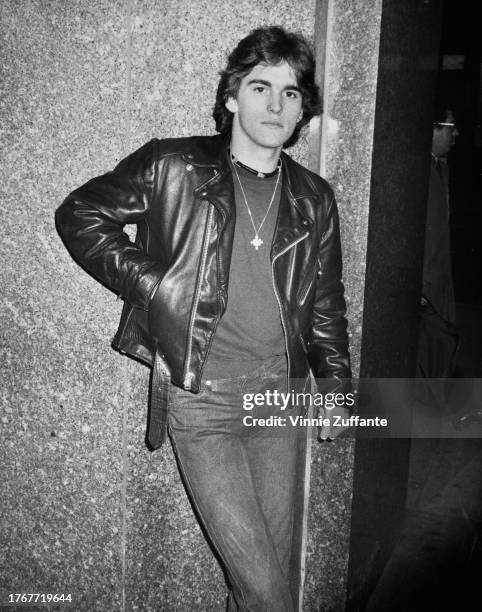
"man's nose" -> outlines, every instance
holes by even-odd
[[[269,100],[268,106],[268,110],[271,112],[278,114],[282,111],[282,102],[281,97],[280,95],[276,93],[272,93]]]

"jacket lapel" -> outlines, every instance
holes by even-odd
[[[308,234],[313,224],[313,220],[304,202],[306,198],[317,198],[316,194],[310,189],[302,193],[303,182],[300,176],[297,181],[295,175],[296,169],[290,157],[282,155],[283,184],[280,201],[278,217],[271,250],[271,258],[274,259],[284,251],[288,250],[304,237]],[[293,194],[294,186],[298,187]],[[297,196],[297,192],[303,194]]]
[[[308,233],[314,223],[305,199],[317,198],[316,194],[288,155],[282,153],[282,186],[278,216],[272,243],[271,254],[272,259],[298,242]],[[199,198],[209,200],[220,213],[224,224],[235,217],[234,189],[232,173],[227,157],[228,140],[221,135],[209,138],[207,143],[190,152],[188,161],[198,168],[213,168],[212,172],[207,177],[194,191]]]

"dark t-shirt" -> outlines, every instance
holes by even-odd
[[[271,207],[258,235],[263,242],[257,250],[250,242],[256,236],[236,174],[233,168],[236,211],[236,220],[229,280],[227,308],[218,325],[203,373],[203,379],[229,378],[242,375],[255,369],[264,361],[276,355],[282,355],[285,351],[285,344],[278,303],[274,291],[270,259],[270,252],[279,206],[281,187],[281,176],[278,183]],[[240,167],[236,167],[256,228],[258,228],[267,210],[276,185],[278,176],[260,178]]]

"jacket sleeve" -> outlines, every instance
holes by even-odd
[[[327,212],[326,223],[318,248],[316,290],[312,318],[311,341],[309,346],[308,357],[315,378],[335,378],[346,379],[351,377],[347,330],[347,322],[345,318],[346,306],[342,281],[342,261],[338,212],[334,197],[331,193],[330,201]]]
[[[135,224],[143,219],[148,211],[154,187],[156,166],[154,162],[155,156],[156,139],[155,138],[120,162],[114,170],[91,180],[71,193],[56,211],[56,222],[58,231],[74,259],[92,275],[112,290],[127,299],[131,304],[147,310],[150,298],[164,273],[162,264],[151,258],[137,245],[133,243],[123,229],[126,224]]]

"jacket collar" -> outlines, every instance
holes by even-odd
[[[227,157],[227,151],[230,139],[226,135],[218,134],[218,135],[203,137],[191,137],[189,144],[189,151],[182,156],[196,167],[209,167],[217,169],[219,176],[218,180],[222,180],[226,173],[230,173],[229,165]],[[283,183],[292,197],[296,199],[308,197],[318,197],[314,188],[303,176],[302,168],[286,153],[282,152],[281,157],[283,164]]]
[[[210,167],[217,168],[219,172],[227,162],[226,152],[229,144],[229,138],[221,134],[203,137],[194,136],[188,139],[189,150],[182,156],[196,167]]]
[[[234,190],[231,170],[227,155],[227,151],[229,144],[229,138],[224,135],[216,135],[207,137],[195,137],[191,139],[189,151],[183,155],[191,164],[200,168],[215,168],[215,173],[210,176],[208,180],[199,186],[195,191],[207,196],[220,211],[225,219],[231,217],[234,198]],[[287,154],[282,151],[282,177],[283,181],[282,198],[280,205],[283,212],[281,216],[281,229],[286,230],[293,226],[305,231],[312,226],[313,220],[306,207],[306,199],[318,199],[318,195],[310,181],[306,180],[305,170]]]

